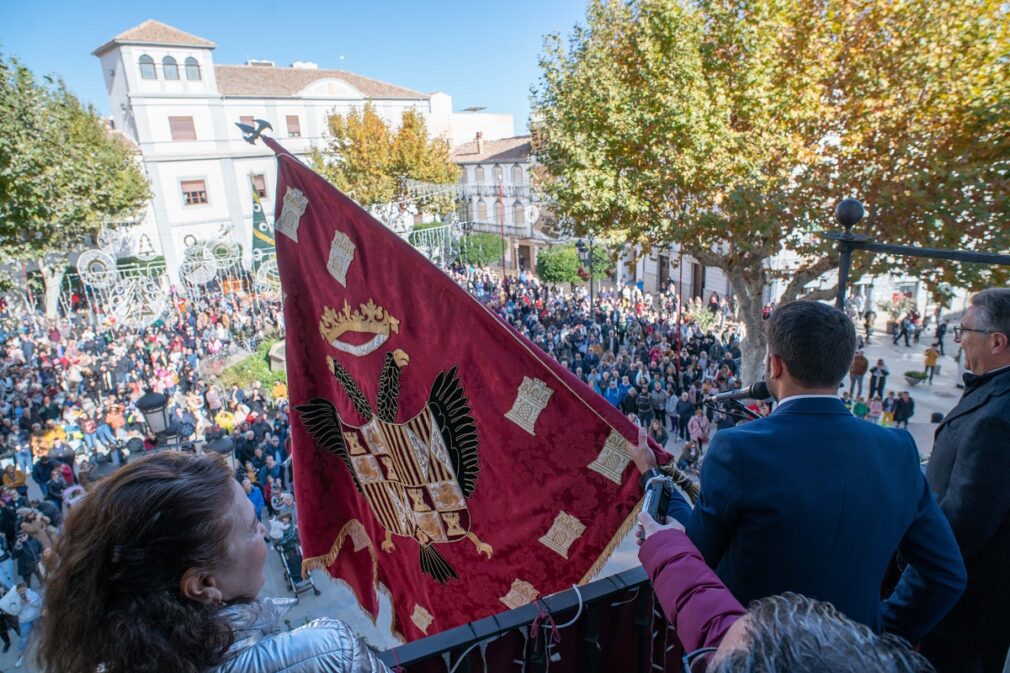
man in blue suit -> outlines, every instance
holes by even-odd
[[[966,572],[953,533],[927,487],[914,441],[907,431],[885,429],[852,416],[837,396],[840,381],[847,372],[855,350],[855,327],[845,314],[822,303],[801,301],[778,307],[767,320],[768,344],[766,383],[779,404],[771,416],[715,433],[703,462],[700,495],[694,509],[677,493],[668,512],[680,521],[708,563],[741,603],[789,591],[830,602],[854,621],[901,636],[914,643],[924,636],[952,607],[966,587]],[[891,596],[881,602],[881,584],[896,549],[908,564]],[[634,447],[631,454],[640,470],[648,474],[656,459],[650,450]]]

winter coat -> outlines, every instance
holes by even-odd
[[[731,626],[745,614],[745,610],[705,562],[700,553],[683,531],[665,530],[653,534],[643,543],[639,551],[639,557],[650,579],[657,598],[670,625],[675,628],[678,638],[687,652],[707,647],[717,647]]]
[[[1010,368],[980,376],[966,374],[963,397],[937,427],[934,446],[926,471],[926,478],[953,530],[963,556],[968,573],[968,586],[963,596],[936,629],[938,635],[961,642],[966,651],[1001,649],[1005,653],[1010,632],[1010,612],[1005,608],[1010,600],[1010,512]]]
[[[688,423],[688,431],[692,441],[707,441],[710,430],[710,422],[705,415],[696,415],[691,417]]]
[[[13,552],[13,556],[17,562],[17,575],[24,576],[36,572],[38,563],[41,557],[42,546],[40,542],[33,538],[25,536],[18,540],[15,544]]]
[[[222,609],[219,614],[230,622],[235,633],[235,640],[224,660],[212,673],[241,673],[249,670],[258,673],[388,673],[388,669],[368,646],[341,621],[327,618],[316,619],[290,632],[283,632],[282,618],[295,602],[295,599],[267,599],[247,604],[232,605]]]

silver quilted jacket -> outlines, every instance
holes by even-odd
[[[294,599],[267,599],[246,604],[228,606],[222,609],[221,616],[231,622],[235,635],[235,640],[224,661],[212,673],[273,673],[281,671],[285,673],[388,673],[388,669],[362,640],[344,623],[336,619],[320,618],[289,632],[284,632],[280,620],[294,603]]]

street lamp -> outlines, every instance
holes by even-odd
[[[236,460],[234,454],[234,444],[231,438],[226,435],[214,439],[207,443],[205,449],[223,457],[226,461],[233,469],[237,469]]]
[[[591,232],[588,237],[588,246],[581,240],[577,242],[576,246],[578,250],[580,258],[584,266],[588,268],[589,274],[590,306],[590,318],[595,325],[594,299],[594,284],[593,261],[593,246],[594,238]]]
[[[167,405],[168,399],[165,395],[151,391],[149,391],[136,401],[136,406],[143,415],[150,431],[156,436],[160,437],[169,429],[169,422]]]

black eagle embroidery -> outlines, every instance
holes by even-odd
[[[342,421],[332,403],[322,397],[294,407],[317,446],[340,457],[346,466],[358,491],[363,494],[385,530],[384,551],[393,551],[392,535],[412,536],[420,545],[420,568],[441,583],[458,578],[457,573],[434,546],[467,538],[489,558],[494,551],[470,530],[470,515],[465,501],[474,493],[480,469],[478,451],[479,439],[476,425],[456,367],[438,374],[432,386],[424,409],[406,423],[397,424],[400,370],[410,359],[402,350],[397,349],[385,354],[374,413],[366,397],[349,373],[338,361],[328,358],[330,369],[365,424],[354,427]]]

